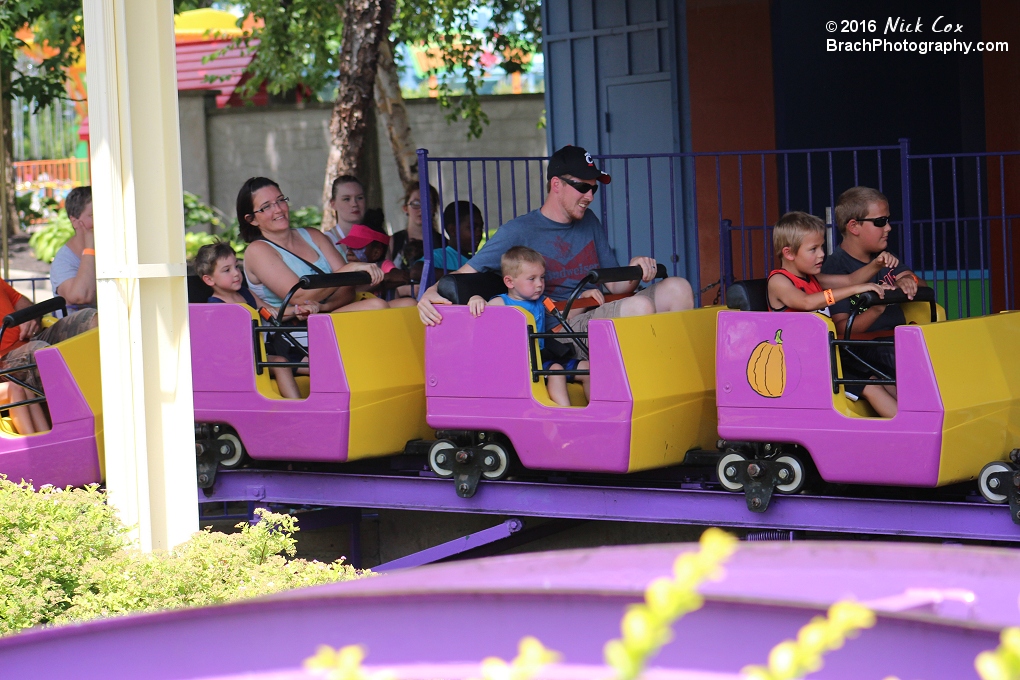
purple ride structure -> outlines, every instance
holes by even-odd
[[[511,659],[522,636],[532,636],[563,655],[563,664],[537,676],[543,680],[595,680],[613,676],[603,667],[603,643],[619,635],[619,623],[627,605],[640,601],[651,580],[671,573],[675,556],[696,546],[674,544],[591,549],[495,557],[397,572],[369,579],[293,591],[253,601],[204,608],[128,616],[28,632],[0,639],[0,665],[6,679],[56,677],[169,680],[322,678],[303,671],[300,665],[321,646],[366,645],[369,666],[394,669],[401,680],[479,677],[478,662],[487,655]],[[954,680],[976,678],[973,661],[979,652],[996,648],[1000,629],[1020,624],[1017,602],[1020,555],[1009,549],[855,542],[743,544],[724,566],[725,578],[700,586],[706,605],[673,624],[673,638],[652,661],[648,680],[698,680],[736,678],[744,665],[765,663],[771,648],[839,600],[853,599],[874,610],[878,623],[824,658],[824,667],[811,677],[834,680],[889,676]],[[257,632],[260,643],[209,644],[229,630]]]

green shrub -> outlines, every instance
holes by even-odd
[[[294,559],[296,519],[260,510],[260,522],[253,526],[245,522],[238,524],[241,533],[198,532],[187,542],[168,552],[143,553],[127,544],[127,529],[118,521],[114,509],[105,503],[105,494],[95,488],[59,490],[47,486],[36,493],[28,484],[15,484],[0,477],[0,634],[7,634],[35,625],[85,620],[124,613],[206,605],[253,597],[293,588],[358,578],[367,574],[339,561],[330,564]]]
[[[57,251],[69,240],[74,236],[74,229],[65,211],[60,211],[47,225],[34,232],[29,239],[29,245],[33,250],[37,259],[47,263],[51,263]]]
[[[290,216],[290,224],[292,228],[312,228],[316,229],[320,228],[322,221],[322,212],[317,206],[306,206],[291,211]]]
[[[183,195],[185,230],[207,225],[217,232],[223,231],[225,215],[218,210],[206,204],[195,194],[185,191]]]
[[[0,478],[0,634],[13,632],[26,627],[52,621],[70,607],[75,592],[84,582],[86,564],[92,561],[102,562],[122,551],[126,545],[126,530],[117,519],[114,510],[104,503],[104,495],[94,487],[67,491],[45,488],[36,493],[26,484],[17,484]]]
[[[225,214],[213,207],[206,204],[197,196],[188,192],[184,192],[183,197],[185,228],[186,259],[192,260],[202,246],[221,240],[227,241],[232,247],[239,257],[243,254],[247,244],[240,239],[238,225],[236,219],[230,221]],[[213,234],[204,230],[206,226],[211,227]],[[199,227],[203,230],[193,231]]]

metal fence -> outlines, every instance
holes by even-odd
[[[57,100],[48,106],[36,109],[34,101],[15,98],[11,101],[10,115],[14,160],[23,160],[70,157],[74,154],[79,142],[78,129],[80,122],[72,102]]]
[[[68,158],[59,159],[24,161],[16,161],[12,164],[14,172],[16,185],[33,184],[43,185],[49,183],[60,185],[80,186],[90,184],[90,168],[89,159]]]
[[[770,228],[785,211],[800,210],[822,217],[829,229],[829,252],[841,241],[834,223],[833,207],[840,193],[851,186],[867,185],[887,195],[894,218],[890,248],[915,272],[935,287],[937,298],[952,318],[986,313],[1015,306],[1014,249],[1012,225],[1020,216],[1020,152],[955,154],[911,154],[909,139],[892,146],[639,155],[608,155],[595,157],[614,180],[598,193],[592,207],[599,215],[621,263],[636,255],[652,255],[675,275],[687,276],[706,304],[719,299],[726,286],[736,280],[764,277],[775,265]],[[541,206],[546,196],[546,157],[433,158],[419,149],[419,178],[437,188],[439,205],[426,209],[428,191],[421,192],[426,235],[435,223],[439,241],[435,249],[450,248],[460,256],[436,258],[426,247],[426,280],[470,256],[480,244],[449,242],[458,235],[439,228],[441,208],[458,201],[472,201],[483,215],[483,241],[498,225]]]

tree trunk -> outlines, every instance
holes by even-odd
[[[342,39],[342,45],[338,83],[338,93],[330,121],[331,145],[328,157],[322,198],[323,210],[322,230],[329,230],[336,222],[329,204],[333,179],[342,174],[360,175],[360,165],[367,132],[366,113],[372,104],[380,42],[386,39],[393,14],[395,0],[347,0]]]
[[[402,185],[406,185],[417,180],[417,162],[416,147],[408,120],[407,110],[400,90],[399,79],[393,57],[391,43],[385,38],[379,45],[379,57],[375,85],[375,99],[378,122],[386,128]]]
[[[0,169],[4,172],[5,180],[4,185],[5,195],[0,198],[4,203],[5,210],[7,231],[10,236],[20,233],[20,220],[15,202],[16,194],[15,176],[13,165],[13,131],[11,111],[12,107],[10,99],[0,97],[0,106],[3,106],[3,110],[0,114],[2,118],[2,156],[0,156]],[[0,76],[0,89],[4,93],[10,92],[10,74],[4,71]]]

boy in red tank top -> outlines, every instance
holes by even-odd
[[[774,250],[781,263],[781,267],[770,272],[768,280],[768,304],[771,311],[820,311],[839,301],[871,290],[883,298],[886,288],[869,281],[883,268],[895,268],[899,259],[887,252],[882,252],[867,265],[848,275],[827,275],[821,273],[824,256],[825,225],[818,217],[802,212],[789,212],[778,221],[773,230]],[[881,416],[889,418],[896,414],[896,397],[882,385],[869,385],[863,388],[863,395]]]

